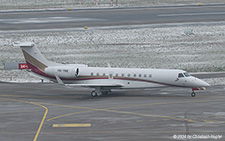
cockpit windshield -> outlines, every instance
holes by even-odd
[[[185,73],[184,74],[186,77],[190,77],[191,75],[187,73]]]
[[[184,77],[183,73],[179,73],[178,76],[178,78]]]
[[[186,73],[180,73],[178,74],[178,78],[186,77],[190,77],[191,75],[185,72]]]

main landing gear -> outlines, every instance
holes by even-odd
[[[107,95],[108,94],[112,92],[110,91],[102,91],[96,92],[98,91],[92,91],[91,94],[92,97],[95,97],[103,95]]]
[[[91,96],[94,97],[101,96],[102,95],[106,95],[110,93],[111,91],[111,89],[107,89],[102,87],[95,87],[95,90],[91,92]]]
[[[98,96],[98,93],[94,91],[92,91],[91,94],[92,97],[94,97]],[[99,95],[100,97],[100,94]]]

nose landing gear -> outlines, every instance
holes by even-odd
[[[192,97],[195,97],[196,95],[197,94],[193,91],[191,94]]]
[[[200,89],[198,88],[192,88],[192,91],[191,96],[194,97],[196,96],[196,93],[193,91],[198,90]]]

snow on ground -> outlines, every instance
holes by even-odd
[[[225,85],[225,77],[221,77],[223,78],[213,78],[205,79],[201,79],[203,80],[210,84],[211,85]]]
[[[199,5],[201,2],[203,5],[210,4],[225,4],[224,0],[0,0],[0,10],[19,9],[35,9],[56,8],[74,8],[95,7],[113,7],[117,6],[121,7],[138,6],[158,6],[179,5]]]
[[[0,45],[1,49],[0,56],[1,57],[0,64],[1,68],[3,68],[3,62],[25,62],[21,51],[19,48],[12,47],[12,44],[17,41],[34,41],[38,47],[47,59],[61,63],[79,63],[87,64],[90,66],[107,66],[107,62],[113,67],[139,67],[152,68],[183,69],[192,72],[217,72],[225,70],[225,47],[225,24],[216,24],[182,25],[167,26],[163,27],[161,26],[152,28],[116,29],[99,30],[95,29],[65,31],[45,32],[40,32],[8,33],[0,34]],[[32,81],[35,80],[25,71],[6,71],[0,70],[1,80],[28,79]],[[187,35],[190,31],[191,35]]]

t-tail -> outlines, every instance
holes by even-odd
[[[28,66],[28,69],[31,69],[31,71],[37,74],[44,76],[46,75],[45,72],[45,70],[47,67],[63,65],[53,62],[49,61],[43,56],[39,50],[35,45],[34,43],[30,42],[17,42],[13,45],[21,48],[25,58],[26,62]]]

